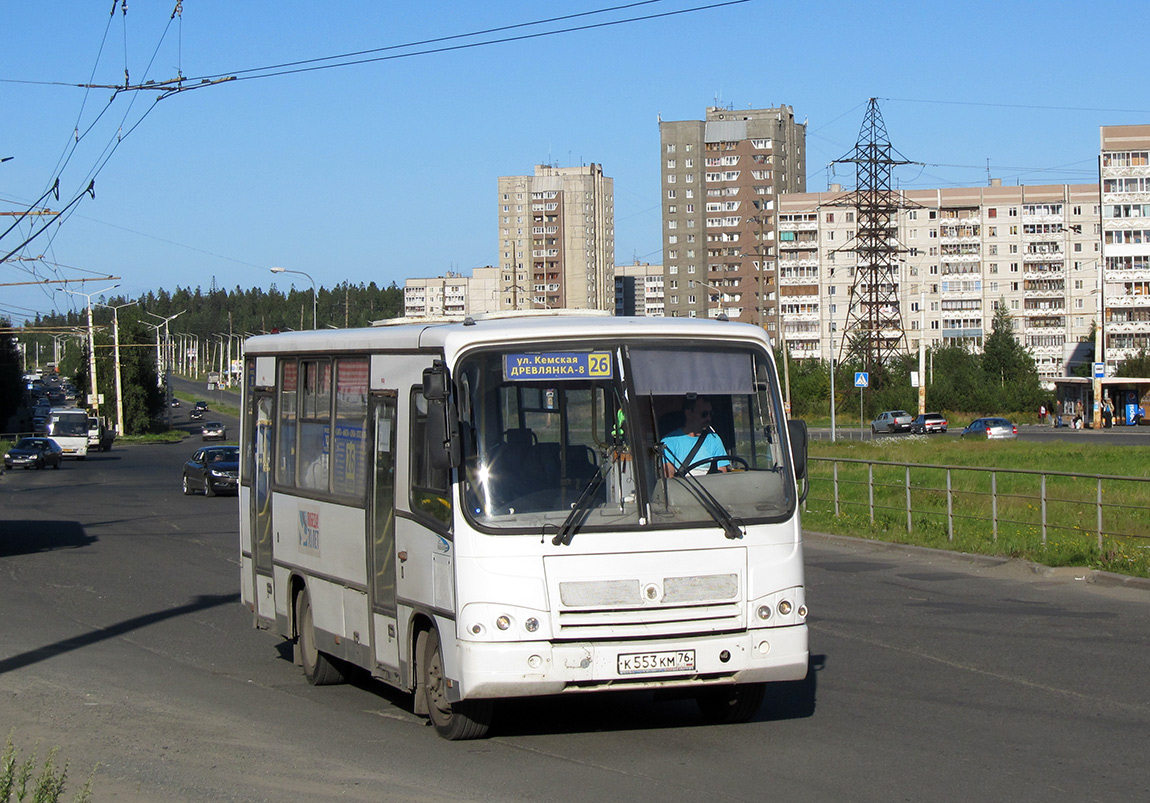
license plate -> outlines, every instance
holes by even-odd
[[[618,674],[623,675],[645,673],[657,673],[695,671],[695,650],[680,650],[674,651],[627,654],[619,654],[617,668]]]

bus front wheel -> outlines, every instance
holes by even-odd
[[[318,650],[315,632],[313,615],[308,592],[305,588],[298,593],[296,600],[296,615],[299,651],[305,677],[311,685],[328,685],[340,683],[344,680],[343,673],[331,657]]]
[[[489,729],[494,710],[494,703],[490,700],[468,700],[451,703],[447,697],[447,680],[443,671],[442,654],[437,630],[432,629],[427,635],[420,665],[422,677],[422,688],[429,717],[439,735],[449,740],[465,740],[483,738]]]
[[[762,705],[765,695],[766,683],[750,683],[706,688],[697,693],[696,700],[704,719],[711,723],[723,724],[747,722],[752,718]]]

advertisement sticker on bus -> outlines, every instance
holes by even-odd
[[[613,378],[612,362],[610,352],[547,352],[543,353],[511,353],[504,355],[504,376],[506,380],[554,380],[609,379]]]

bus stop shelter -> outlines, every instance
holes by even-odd
[[[1146,419],[1145,408],[1150,402],[1150,378],[1108,377],[1100,380],[1103,398],[1098,402],[1109,400],[1113,406],[1113,426],[1145,424],[1150,426],[1150,419]],[[1071,426],[1075,418],[1081,413],[1084,427],[1090,427],[1095,419],[1094,379],[1082,377],[1065,377],[1054,380],[1056,400],[1055,413],[1056,426],[1060,415],[1062,426]]]

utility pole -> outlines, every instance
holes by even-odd
[[[105,289],[91,293],[86,293],[70,290],[64,287],[54,289],[74,295],[84,296],[87,301],[87,323],[88,329],[90,394],[89,403],[95,416],[99,417],[99,395],[97,382],[92,305],[92,296],[117,288],[118,283]]]
[[[116,403],[116,433],[118,437],[125,433],[123,402],[123,390],[120,351],[120,340],[118,322],[118,309],[136,304],[139,302],[133,301],[120,305],[110,305],[104,304],[98,305],[113,309],[114,351],[115,385]]]

